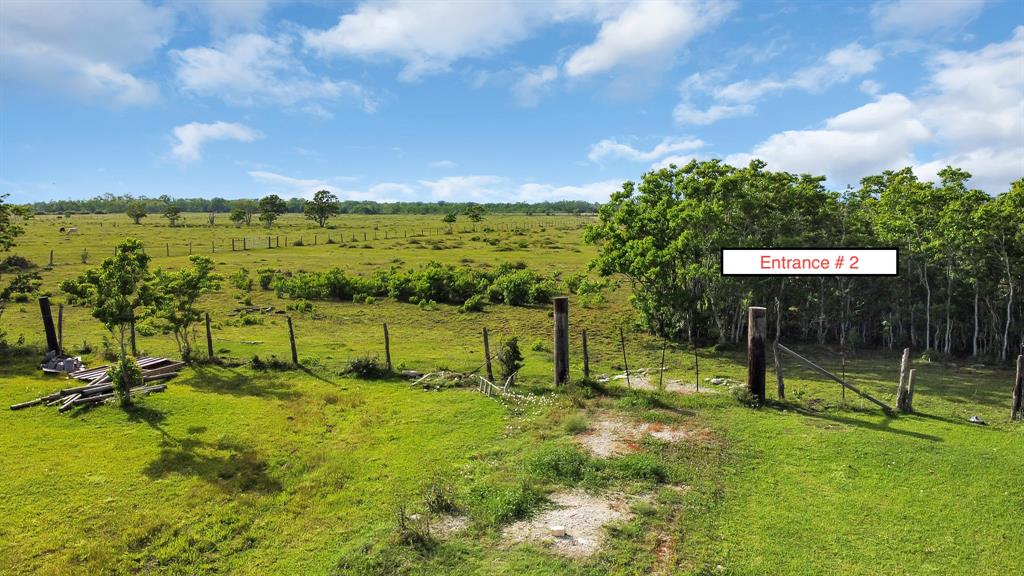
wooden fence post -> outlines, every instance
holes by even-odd
[[[211,319],[210,315],[207,311],[205,315],[206,343],[207,343],[208,357],[211,361],[215,358],[213,344],[211,326]]]
[[[494,382],[494,380],[491,357],[489,350],[489,342],[488,331],[486,327],[484,327],[482,332],[483,336],[483,342],[487,375],[489,381]]]
[[[583,363],[584,379],[589,379],[590,375],[588,345],[587,334],[586,330],[582,330],[582,341]]]
[[[916,371],[915,369],[910,369],[908,374],[905,399],[902,409],[903,412],[908,414],[913,412],[912,404],[913,400]]]
[[[215,245],[215,241],[213,240],[211,240],[211,253],[215,253],[216,252]]]
[[[779,399],[785,399],[785,390],[783,372],[778,350],[778,343],[777,341],[773,343],[773,351],[774,363],[777,379],[777,394]]]
[[[748,307],[748,388],[751,394],[755,396],[761,404],[765,402],[766,356],[765,345],[766,323],[766,307]]]
[[[165,243],[165,255],[169,257],[169,243]]]
[[[1013,390],[1011,412],[1011,420],[1024,420],[1024,392],[1024,354],[1018,356],[1017,360],[1015,384]]]
[[[295,341],[293,323],[292,317],[288,315],[287,320],[288,324],[290,345],[291,351],[292,361],[294,365],[298,366],[298,359],[296,346]]]
[[[193,251],[192,247],[192,243],[190,240],[189,245],[189,255],[191,256]]]
[[[54,251],[52,248],[49,252],[49,265],[53,267],[54,261]]]
[[[236,250],[235,243],[235,239],[233,238],[231,239],[232,251],[234,251]]]
[[[902,355],[899,373],[899,379],[896,400],[896,410],[903,412],[904,410],[904,404],[906,400],[906,379],[910,361],[910,348],[905,348]]]
[[[59,304],[58,307],[57,338],[58,348],[57,346],[58,356],[63,356],[63,311],[64,307],[63,304]]]
[[[625,372],[627,383],[627,388],[631,388],[631,383],[629,374],[628,363],[625,344],[624,333],[623,329],[620,325],[619,329],[620,335],[620,342],[624,363]]]
[[[556,297],[554,301],[554,380],[556,385],[565,384],[569,378],[569,302],[567,297]]]
[[[386,368],[388,372],[392,372],[393,368],[390,351],[390,344],[389,333],[387,323],[383,323],[383,327],[385,347],[385,352]]]

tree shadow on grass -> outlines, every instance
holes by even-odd
[[[196,390],[236,396],[267,396],[280,400],[292,400],[302,396],[287,383],[287,372],[274,371],[258,374],[244,374],[231,368],[196,365],[194,369],[195,377],[188,382]]]

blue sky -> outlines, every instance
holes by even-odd
[[[7,0],[0,4],[0,190],[14,202],[113,194],[190,197],[306,196],[323,187],[350,199],[479,201],[602,200],[623,181],[668,163],[715,157],[740,165],[758,156],[775,169],[826,174],[830,188],[841,189],[865,175],[908,165],[928,180],[949,163],[974,173],[974,185],[996,194],[1024,174],[1024,2],[925,1],[835,2],[419,2],[131,1],[74,3]]]

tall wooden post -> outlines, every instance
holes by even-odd
[[[1024,354],[1018,356],[1017,360],[1015,384],[1012,395],[1011,416],[1011,420],[1024,420],[1024,392]]]
[[[192,242],[190,240],[189,245],[189,255],[191,256],[193,252],[192,246]]]
[[[136,332],[136,326],[134,314],[130,321],[130,340],[132,355],[137,357],[138,353],[137,349]]]
[[[49,252],[49,265],[53,267],[54,261],[54,251],[52,248]]]
[[[773,343],[773,353],[774,363],[777,379],[777,394],[779,399],[785,399],[785,390],[783,372],[778,350],[778,343],[777,341]]]
[[[287,319],[288,324],[290,345],[291,351],[292,361],[294,365],[298,366],[298,360],[294,334],[293,321],[291,316],[288,316]]]
[[[232,247],[232,251],[235,251],[236,249],[235,244],[235,240],[233,237],[231,240]]]
[[[766,358],[765,344],[766,326],[766,307],[749,307],[748,312],[748,389],[762,404],[765,400]]]
[[[389,333],[387,323],[383,323],[383,327],[385,347],[385,353],[386,367],[388,372],[393,371],[393,368],[390,351],[390,344]]]
[[[910,362],[910,348],[905,348],[902,355],[899,374],[899,379],[896,400],[896,409],[901,412],[904,411],[904,405],[906,398],[906,383],[907,373]]]
[[[58,307],[57,338],[57,345],[58,356],[63,356],[63,312],[64,308],[63,304],[59,304]]]
[[[47,351],[58,351],[59,345],[57,335],[53,324],[51,308],[49,298],[44,296],[38,299],[40,310],[44,326],[45,335],[47,340]]]
[[[627,382],[627,388],[631,388],[631,384],[629,372],[623,328],[620,325],[619,329],[620,335],[620,341],[621,349],[623,357],[625,373]]]
[[[211,326],[211,319],[210,315],[207,311],[205,314],[206,341],[207,343],[208,357],[211,361],[215,358],[213,344]]]
[[[482,332],[483,336],[483,342],[487,375],[489,381],[494,382],[494,378],[492,366],[492,362],[489,350],[489,337],[487,328],[485,327]]]
[[[567,297],[556,297],[554,301],[554,381],[556,385],[565,384],[569,378],[569,302]]]
[[[216,251],[215,245],[215,241],[213,240],[211,240],[211,253],[215,253]]]
[[[169,257],[169,243],[165,243],[165,255]]]
[[[916,371],[915,369],[910,369],[908,375],[905,399],[902,409],[903,412],[908,414],[913,412],[912,404],[913,400]]]
[[[583,363],[583,370],[585,379],[589,379],[590,375],[588,345],[587,334],[586,330],[582,330],[582,341]]]

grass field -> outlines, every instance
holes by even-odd
[[[1011,367],[915,361],[918,377],[914,416],[888,417],[849,392],[843,402],[837,387],[787,361],[788,400],[753,409],[740,404],[723,386],[702,394],[627,390],[624,381],[593,388],[553,389],[548,307],[488,306],[483,313],[459,313],[451,306],[422,307],[381,298],[371,304],[315,302],[311,311],[293,312],[301,369],[257,372],[246,364],[253,355],[288,357],[287,326],[283,315],[269,314],[258,324],[244,325],[228,314],[242,302],[287,308],[271,291],[242,291],[226,285],[203,303],[213,317],[215,346],[227,365],[197,365],[127,413],[109,405],[69,415],[38,407],[0,415],[0,573],[7,574],[929,574],[1013,574],[1024,560],[1024,426],[1008,423]],[[58,281],[98,263],[122,237],[140,237],[159,267],[184,265],[190,241],[194,253],[213,253],[220,274],[246,269],[322,270],[334,266],[364,275],[389,265],[416,266],[431,260],[475,267],[521,260],[536,270],[568,276],[585,268],[595,249],[581,242],[581,219],[559,216],[490,216],[476,227],[460,221],[450,235],[436,216],[343,216],[329,230],[315,230],[297,216],[286,216],[274,231],[205,225],[205,215],[189,214],[184,227],[170,228],[154,215],[136,227],[123,216],[74,216],[79,233],[67,238],[56,231],[66,220],[37,216],[14,252],[46,265],[52,248],[56,266],[43,270],[44,286],[59,303]],[[385,321],[398,368],[472,370],[482,363],[481,328],[489,328],[493,342],[518,335],[527,360],[517,386],[523,398],[501,401],[462,387],[423,391],[402,380],[361,381],[339,375],[349,359],[382,352]],[[585,559],[566,558],[541,544],[513,544],[502,532],[511,522],[544,511],[546,498],[568,489],[634,496],[630,518],[607,527],[601,551]],[[623,371],[617,328],[624,326],[630,368],[657,367],[663,345],[635,329],[625,284],[591,307],[571,303],[572,368],[580,377],[579,332],[588,330],[592,371],[608,375]],[[676,443],[647,438],[626,454],[598,459],[578,444],[581,430],[613,417],[640,425],[675,427],[695,432]],[[469,521],[466,529],[418,543],[400,538],[396,509],[426,514],[423,493],[432,485],[442,487]],[[41,377],[34,356],[1,359],[0,403],[13,404],[61,387],[58,381]],[[898,368],[896,353],[857,351],[845,369],[856,384],[892,404]],[[87,364],[100,365],[104,330],[83,308],[65,307],[65,345],[73,349],[88,341]],[[744,351],[726,347],[699,351],[701,376],[744,380]],[[1,319],[10,339],[42,344],[38,305],[11,303]],[[665,379],[694,382],[693,352],[670,345]],[[175,356],[173,338],[158,335],[139,338],[147,353]],[[819,362],[838,371],[838,355],[826,348],[797,347]],[[231,251],[230,239],[244,236],[251,251]],[[282,248],[266,249],[267,234],[281,237]],[[985,419],[987,427],[967,423],[971,414]]]

